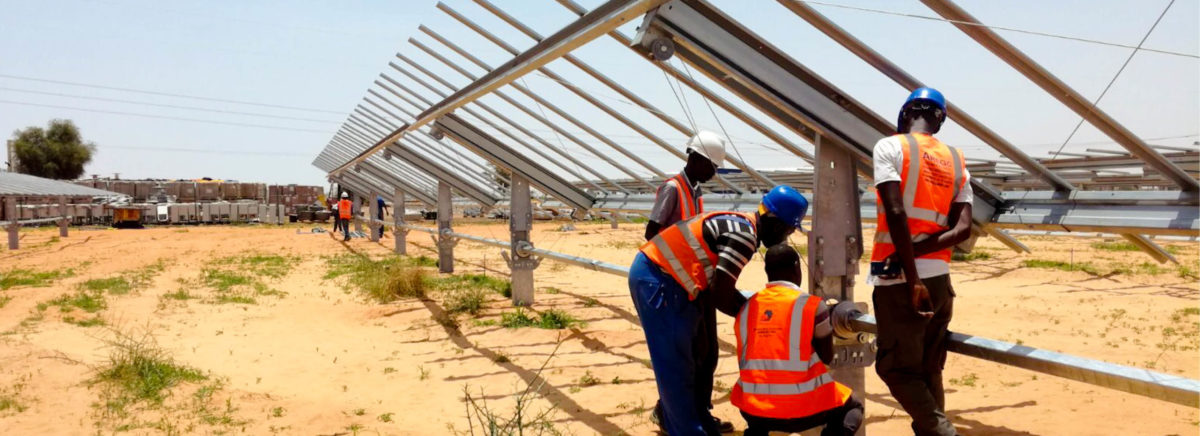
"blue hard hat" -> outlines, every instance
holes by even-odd
[[[937,89],[926,87],[921,87],[914,90],[905,101],[903,108],[905,109],[914,101],[922,100],[931,102],[938,106],[942,111],[946,111],[946,105],[944,96]]]
[[[762,206],[768,211],[780,219],[798,229],[802,229],[801,223],[806,215],[809,206],[808,201],[800,192],[790,186],[782,185],[778,185],[771,189],[762,199]]]

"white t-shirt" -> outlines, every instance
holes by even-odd
[[[904,147],[898,136],[891,136],[879,140],[874,147],[873,155],[875,184],[877,186],[886,182],[898,182],[902,181],[900,173],[903,168],[904,152]],[[915,262],[918,274],[922,278],[929,278],[949,274],[949,264],[943,260],[917,258]],[[970,173],[964,168],[963,176],[966,182],[965,187],[958,193],[953,202],[958,203],[973,203],[973,191],[970,185]],[[898,284],[905,282],[902,278],[885,280],[873,275],[868,275],[866,283],[875,286],[884,286]]]

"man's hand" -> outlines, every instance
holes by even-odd
[[[933,311],[931,299],[928,290],[924,284],[918,280],[915,284],[910,284],[911,289],[910,293],[914,309],[921,317],[930,318],[933,316]]]

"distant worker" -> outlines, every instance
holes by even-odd
[[[340,197],[341,199],[338,203],[338,209],[339,217],[341,218],[342,232],[344,236],[344,241],[350,241],[349,222],[353,217],[353,203],[349,198],[349,194],[345,192],[342,192]]]
[[[712,179],[724,161],[726,140],[714,132],[702,130],[690,139],[686,146],[686,165],[680,173],[666,180],[657,190],[654,204],[645,231],[645,240],[650,240],[662,229],[702,213],[703,203],[701,190],[699,185]],[[697,382],[706,383],[697,388],[699,392],[710,392],[716,367],[718,352],[715,312],[704,311],[713,313],[712,319],[704,320],[701,340],[695,341],[695,353],[702,358],[705,370],[699,371],[707,375]],[[662,402],[658,401],[651,416],[653,421],[663,428],[663,415]],[[733,432],[733,423],[721,421],[718,425],[722,432]]]
[[[689,140],[686,147],[686,165],[680,173],[668,179],[657,189],[655,199],[645,231],[645,239],[649,240],[663,228],[701,213],[703,206],[699,184],[707,182],[713,178],[724,162],[726,140],[714,132],[701,130]]]
[[[376,214],[376,219],[382,221],[384,218],[386,207],[385,201],[382,196],[377,195],[376,199],[378,210]],[[377,228],[378,238],[382,238],[384,233],[383,223],[379,223]]]
[[[807,200],[792,187],[776,186],[765,195],[756,213],[726,212],[706,212],[665,228],[641,247],[630,268],[629,283],[631,295],[645,333],[663,411],[662,426],[671,436],[718,435],[720,430],[709,409],[712,392],[712,375],[703,356],[696,353],[696,341],[710,341],[700,327],[705,319],[715,319],[715,309],[734,317],[746,299],[735,287],[737,278],[760,244],[770,246],[784,241],[799,225],[807,209]]]
[[[740,371],[739,378],[730,395],[730,402],[739,409],[749,425],[744,436],[766,436],[772,431],[798,433],[823,425],[822,436],[852,436],[863,422],[863,404],[851,395],[851,389],[833,380],[825,365],[833,360],[833,330],[829,309],[821,298],[802,292],[800,286],[804,271],[799,255],[793,247],[784,243],[771,246],[765,254],[765,268],[769,283],[747,301],[737,316],[735,330]]]
[[[873,304],[878,325],[876,371],[896,399],[913,420],[912,427],[916,435],[956,435],[956,430],[946,417],[942,372],[947,354],[946,339],[955,295],[949,276],[952,247],[970,237],[973,194],[962,151],[944,144],[931,135],[938,132],[946,117],[945,98],[933,88],[917,88],[907,99],[898,116],[897,135],[881,139],[874,147],[874,174],[877,193],[877,227],[868,284],[874,285]]]
[[[339,212],[339,201],[336,201],[331,198],[327,201],[331,204],[329,206],[333,220],[333,232],[335,233],[341,230],[341,218]]]

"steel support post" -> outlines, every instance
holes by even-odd
[[[439,272],[451,274],[454,270],[454,260],[453,249],[457,242],[457,238],[452,235],[451,221],[453,213],[452,194],[451,187],[447,182],[438,181],[437,221],[439,234],[435,240],[438,250],[438,260]]]
[[[533,272],[540,263],[540,258],[533,256],[532,250],[534,246],[530,240],[530,235],[532,228],[532,205],[530,195],[530,185],[528,180],[515,174],[511,177],[510,200],[510,242],[511,256],[506,252],[502,253],[511,271],[512,301],[515,306],[527,306],[532,305],[534,298],[534,281]]]
[[[816,174],[812,204],[816,205],[813,215],[813,228],[809,235],[810,288],[814,294],[826,299],[850,302],[855,301],[854,292],[855,276],[858,272],[858,262],[863,252],[858,186],[855,164],[856,158],[849,149],[831,144],[822,144],[818,137],[814,165]],[[857,392],[865,392],[864,368],[874,362],[874,338],[869,335],[853,335],[849,338],[835,337],[835,358],[830,365],[834,378]],[[866,304],[859,304],[861,310],[866,312]],[[858,434],[865,434],[865,425]]]
[[[618,212],[614,211],[610,213],[610,221],[611,229],[618,229],[618,219],[619,217]]]
[[[9,250],[15,250],[19,248],[19,216],[17,208],[17,201],[16,197],[4,197],[5,213],[10,222],[7,229],[8,237],[8,246]]]
[[[67,196],[59,196],[58,199],[60,218],[59,223],[59,229],[60,237],[68,237],[68,228],[70,221],[69,213],[67,211],[68,207]]]
[[[393,196],[393,208],[394,236],[395,246],[394,250],[396,254],[406,255],[406,237],[409,230],[403,227],[405,211],[405,195],[403,189],[395,188]]]
[[[380,217],[381,210],[379,206],[379,198],[381,198],[380,192],[372,191],[368,200],[369,204],[369,216],[367,217],[369,235],[369,240],[372,242],[378,242],[383,226],[382,222],[376,221],[376,217]]]

